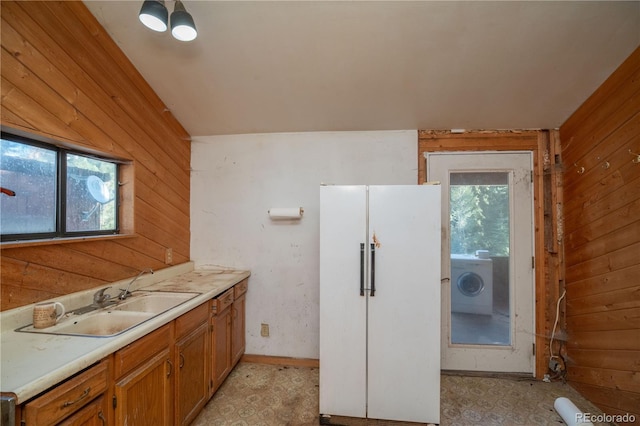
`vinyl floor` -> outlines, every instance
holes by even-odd
[[[192,425],[197,426],[211,425],[218,426],[303,426],[319,424],[319,376],[317,368],[289,367],[240,362]],[[546,383],[522,378],[496,378],[442,374],[441,379],[441,426],[502,425],[560,425],[564,423],[553,407],[555,399],[562,396],[568,397],[582,412],[596,414],[602,413],[570,386],[561,382]],[[417,423],[407,423],[331,417],[330,425],[384,426],[415,425]]]

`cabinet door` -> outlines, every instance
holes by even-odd
[[[232,330],[233,328],[232,337],[232,366],[236,365],[244,353],[246,344],[245,341],[245,315],[246,297],[244,293],[234,300],[232,306]]]
[[[107,424],[108,400],[102,395],[77,412],[72,416],[59,424],[59,426],[106,426]]]
[[[209,384],[206,355],[208,354],[207,346],[208,340],[208,325],[205,320],[199,327],[176,343],[176,358],[175,362],[176,368],[175,384],[176,388],[176,424],[183,425],[189,424],[197,415],[209,398]]]
[[[231,362],[232,312],[230,306],[212,317],[213,332],[212,330],[212,352],[213,392],[218,389],[231,370]]]
[[[144,363],[116,383],[115,387],[116,405],[116,425],[152,426],[165,425],[173,425],[172,410],[173,397],[172,393],[171,378],[173,366],[170,361],[171,351],[167,348]]]

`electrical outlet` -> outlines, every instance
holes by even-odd
[[[261,326],[261,336],[264,337],[269,337],[269,324],[262,323]]]
[[[173,263],[172,248],[166,248],[165,255],[165,264],[171,264]]]
[[[560,372],[564,370],[564,364],[560,358],[551,358],[549,362],[549,369],[552,371],[556,372]]]

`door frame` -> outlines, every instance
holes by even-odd
[[[555,256],[545,250],[545,230],[547,226],[555,227],[555,217],[550,224],[545,222],[544,209],[546,204],[558,198],[559,189],[552,184],[549,197],[545,197],[545,185],[544,176],[561,161],[555,157],[560,151],[559,130],[481,131],[418,130],[418,184],[426,183],[426,164],[424,152],[470,151],[529,151],[533,153],[534,190],[534,254],[536,261],[535,276],[535,355],[534,374],[536,378],[542,379],[548,368],[549,338],[555,315],[555,304],[559,291],[557,280],[562,280],[562,252]],[[556,232],[553,228],[551,234],[559,238]],[[553,212],[555,208],[548,208]]]
[[[533,172],[533,153],[529,151],[456,151],[424,153],[428,168],[431,157],[431,165],[438,170],[435,175],[427,173],[431,179],[447,179],[441,183],[443,187],[442,216],[442,228],[448,228],[443,234],[443,250],[442,263],[443,275],[452,278],[441,278],[448,291],[443,290],[442,309],[443,365],[449,363],[447,368],[478,371],[535,374],[535,355],[531,346],[535,338],[535,306],[533,298],[535,287],[535,266],[530,264],[534,249],[533,205],[533,175],[529,184],[529,174]],[[450,286],[454,286],[449,253],[450,253],[451,235],[448,220],[451,207],[448,200],[450,192],[449,175],[452,171],[462,173],[467,172],[501,172],[509,174],[509,207],[510,239],[509,274],[509,297],[510,303],[509,328],[510,344],[503,345],[454,343],[450,340],[452,336],[452,311]],[[476,367],[465,367],[475,363]],[[526,185],[526,195],[523,191]]]

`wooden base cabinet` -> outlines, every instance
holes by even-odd
[[[209,314],[208,304],[206,303],[176,319],[176,334],[175,357],[176,372],[175,379],[175,401],[176,425],[186,425],[192,422],[199,413],[209,399],[209,364],[208,359],[210,354],[209,345],[209,329],[208,324]]]
[[[245,323],[246,299],[246,295],[248,280],[245,279],[234,287],[234,301],[232,305],[232,340],[231,344],[232,358],[232,366],[235,366],[239,361],[245,351],[246,343],[246,328]]]
[[[56,425],[75,426],[151,426],[188,425],[195,419],[209,399],[220,386],[245,352],[245,321],[247,280],[245,279],[216,298],[204,303],[145,336],[113,353],[97,364],[55,386],[41,395],[15,408],[18,419],[28,426]]]
[[[232,324],[232,313],[231,306],[233,302],[233,288],[211,301],[211,327],[210,336],[212,357],[211,358],[211,385],[210,394],[212,395],[221,385],[231,370],[232,365],[231,352]]]
[[[245,279],[219,296],[211,300],[210,338],[212,355],[211,362],[211,396],[220,387],[233,368],[239,361],[245,351],[246,344],[245,333],[246,329],[245,322],[246,293],[249,281]]]
[[[168,426],[173,424],[173,377],[175,368],[172,361],[173,323],[166,325],[120,350],[115,355],[115,375],[116,379],[113,403],[115,407],[115,425],[156,426],[164,425]]]

